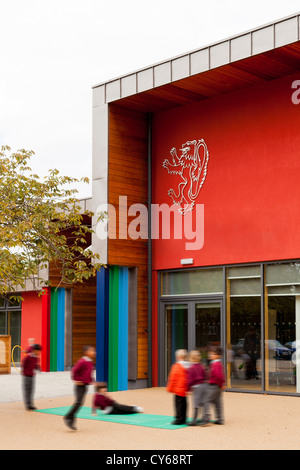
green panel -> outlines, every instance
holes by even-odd
[[[119,267],[114,266],[109,268],[109,330],[108,339],[109,337],[108,346],[108,387],[109,391],[118,391],[118,340],[119,330],[118,326],[119,322]]]
[[[82,419],[88,419],[96,421],[109,422],[146,427],[170,430],[176,430],[184,428],[188,426],[188,422],[192,419],[187,417],[187,424],[177,425],[170,424],[172,423],[174,417],[166,415],[159,415],[139,413],[119,415],[109,415],[98,412],[96,416],[92,415],[91,408],[84,406],[80,408],[77,414],[77,418]],[[52,408],[35,410],[38,413],[42,413],[63,416],[69,411],[69,407],[60,407],[56,408]],[[201,426],[201,421],[197,423]],[[213,423],[216,421],[210,421]]]
[[[51,308],[50,331],[50,371],[57,371],[57,333],[58,311],[58,292],[55,288],[51,288]]]

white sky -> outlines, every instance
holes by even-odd
[[[91,180],[92,151],[92,86],[143,67],[175,56],[295,13],[300,10],[298,0],[253,0],[246,2],[241,0],[152,0],[148,2],[141,0],[0,0],[0,53],[1,63],[0,86],[0,145],[9,145],[14,151],[20,148],[36,151],[31,163],[32,168],[42,176],[51,168],[58,168],[61,174],[75,177],[88,176]],[[80,197],[91,197],[91,185],[78,186]]]

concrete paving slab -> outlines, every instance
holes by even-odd
[[[73,385],[71,379],[70,371],[65,371],[63,372],[37,372],[35,383],[35,399],[41,399],[51,397],[72,395],[73,391]],[[11,374],[0,374],[0,403],[14,402],[23,400],[22,391],[22,377],[20,372],[13,368]]]

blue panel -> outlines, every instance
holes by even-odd
[[[120,267],[119,274],[119,336],[118,340],[119,344],[118,351],[119,351],[118,368],[118,390],[128,390],[128,268],[124,267]]]
[[[108,382],[108,316],[109,286],[109,268],[101,267],[100,271],[97,272],[97,288],[96,311],[96,348],[97,352],[96,361],[96,380]]]
[[[64,371],[64,362],[65,340],[65,288],[58,288],[58,295],[57,318],[57,371]]]

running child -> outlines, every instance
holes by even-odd
[[[72,430],[77,430],[74,424],[75,420],[76,414],[83,404],[86,394],[88,390],[88,385],[94,382],[93,376],[94,362],[93,362],[96,355],[95,347],[90,346],[85,346],[83,349],[83,357],[77,361],[71,372],[71,375],[75,385],[74,388],[75,397],[75,401],[73,405],[69,411],[64,417],[65,424]]]

